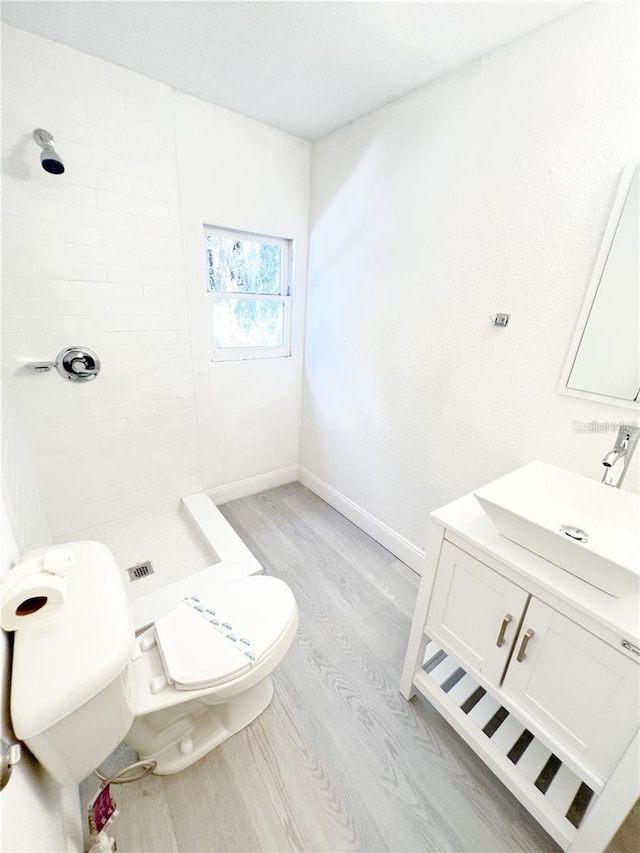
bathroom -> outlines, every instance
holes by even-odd
[[[205,493],[267,571],[289,583],[301,613],[299,633],[274,676],[274,701],[259,719],[184,772],[121,786],[113,793],[122,813],[113,826],[120,850],[514,850],[559,848],[439,715],[398,693],[413,611],[429,542],[429,513],[536,459],[598,481],[616,434],[586,427],[637,419],[637,413],[618,403],[559,394],[557,389],[624,168],[639,159],[638,12],[635,3],[204,3],[5,3],[2,8],[3,262],[3,574],[30,548],[85,539],[107,542],[123,568],[150,558],[156,572],[128,586],[132,599],[207,565],[197,545],[162,541],[184,497]],[[293,247],[290,357],[212,361],[203,227],[284,238]],[[24,755],[2,795],[3,849],[82,850],[83,816],[74,789],[60,787]],[[25,368],[79,344],[99,354],[102,370],[94,382],[76,383]],[[66,172],[49,175],[40,168],[34,128],[48,129]],[[612,849],[637,849],[637,816],[624,823]],[[620,491],[638,492],[638,454]],[[162,558],[193,548],[188,566]],[[400,57],[414,64],[398,79]],[[350,550],[352,563],[331,562]],[[508,312],[506,328],[491,318]]]

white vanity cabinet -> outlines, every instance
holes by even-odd
[[[410,636],[400,690],[407,699],[419,692],[445,717],[565,850],[603,851],[640,793],[640,609],[638,599],[615,599],[499,535],[471,495],[434,513],[428,552]]]
[[[640,665],[538,599],[532,598],[527,608],[516,646],[516,650],[505,676],[502,689],[530,714],[568,749],[603,779],[612,772],[638,727],[638,707],[640,700]],[[524,654],[520,653],[528,634],[529,638]]]
[[[502,680],[529,597],[526,591],[470,555],[444,541],[439,561],[427,618],[427,628],[433,638],[441,641],[458,659],[497,685]]]

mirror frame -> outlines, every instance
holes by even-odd
[[[631,185],[636,167],[640,170],[640,165],[634,161],[625,166],[604,233],[600,247],[571,342],[561,375],[557,391],[561,394],[630,409],[640,412],[640,400],[626,400],[593,392],[569,388],[567,385],[607,261],[609,254]]]

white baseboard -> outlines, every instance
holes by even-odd
[[[209,498],[217,505],[241,498],[250,496],[288,483],[295,482],[299,479],[299,466],[295,465],[232,483],[206,491]]]
[[[416,546],[313,474],[305,468],[300,466],[298,479],[304,485],[356,525],[408,566],[421,575],[423,570],[425,555],[424,551]]]

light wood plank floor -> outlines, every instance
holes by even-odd
[[[417,698],[408,704],[397,692],[418,580],[410,569],[298,483],[221,506],[223,513],[271,575],[284,579],[294,591],[300,610],[300,628],[291,649],[274,674],[275,694],[271,705],[258,720],[187,770],[172,777],[154,777],[114,790],[122,813],[114,827],[120,853],[175,851],[425,851],[557,851],[558,847],[434,710]]]

